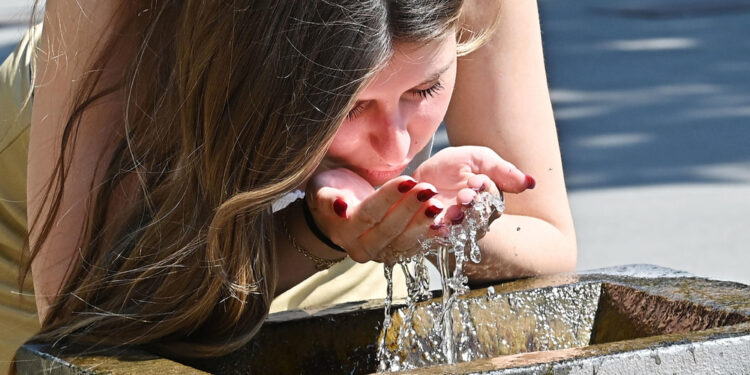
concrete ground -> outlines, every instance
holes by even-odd
[[[750,77],[750,3],[738,0],[621,0],[613,3],[596,0],[540,0],[548,72],[566,171],[568,187],[579,240],[579,270],[631,263],[649,263],[688,271],[698,275],[750,283]],[[27,25],[29,0],[3,0],[0,6],[0,59],[9,53]]]

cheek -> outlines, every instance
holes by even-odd
[[[438,99],[436,96],[433,101],[425,102],[419,111],[416,119],[410,125],[409,132],[412,137],[412,143],[417,144],[421,147],[427,144],[437,130],[445,115],[450,101],[450,95],[441,95]]]
[[[339,157],[345,156],[349,154],[361,144],[361,141],[365,135],[361,129],[353,124],[343,124],[339,129],[335,136],[327,153],[328,156]]]

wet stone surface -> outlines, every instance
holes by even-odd
[[[600,283],[582,283],[571,285],[497,294],[492,286],[484,296],[461,299],[454,308],[454,332],[457,339],[459,362],[466,362],[481,358],[525,352],[561,349],[588,345],[597,308],[601,287]],[[440,364],[440,358],[435,358],[430,354],[437,351],[432,347],[436,341],[432,336],[440,333],[434,326],[440,315],[442,305],[435,301],[418,305],[412,321],[414,332],[408,340],[398,340],[404,332],[400,329],[403,322],[404,308],[393,315],[393,326],[386,340],[386,346],[403,360],[417,364],[421,367]]]
[[[552,373],[556,374],[683,373],[750,373],[750,286],[704,279],[653,266],[629,266],[616,269],[525,279],[472,290],[458,299],[465,313],[454,312],[473,331],[461,345],[474,347],[482,354],[455,365],[426,367],[402,372],[413,374],[521,374]],[[377,341],[382,328],[383,312],[382,300],[278,313],[270,316],[257,336],[244,348],[224,357],[181,364],[153,356],[127,360],[116,357],[56,357],[42,347],[27,345],[19,351],[20,373],[38,373],[43,369],[56,368],[60,374],[131,373],[140,365],[139,373],[179,373],[258,374],[365,374],[377,370]],[[419,304],[415,312],[415,337],[424,337],[433,323],[430,311],[439,303],[440,297]],[[394,301],[393,325],[398,325],[402,318],[404,302]],[[398,338],[395,328],[385,340],[393,351]],[[456,332],[463,333],[457,323]]]

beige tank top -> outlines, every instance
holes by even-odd
[[[17,287],[18,267],[22,247],[26,234],[26,169],[28,149],[28,126],[30,122],[30,106],[25,104],[29,102],[31,72],[33,68],[33,50],[42,27],[34,27],[24,38],[17,48],[0,67],[0,373],[4,374],[8,372],[10,362],[17,348],[35,333],[39,328],[30,276],[24,284],[24,295],[20,295]]]

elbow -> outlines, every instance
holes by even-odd
[[[567,256],[563,261],[561,265],[562,267],[561,272],[573,272],[576,270],[577,264],[577,257],[574,253],[572,256]]]
[[[571,229],[566,237],[566,241],[564,241],[564,245],[561,250],[563,255],[561,261],[561,272],[573,272],[576,270],[578,257],[578,252],[577,241],[575,231]]]
[[[564,228],[556,227],[557,231],[557,235],[555,239],[555,243],[551,250],[553,249],[555,255],[546,262],[547,268],[547,273],[566,273],[573,272],[576,270],[578,258],[578,252],[577,241],[575,231],[572,226],[565,226]]]

